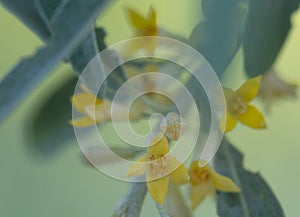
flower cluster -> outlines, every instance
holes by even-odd
[[[147,187],[150,194],[155,201],[160,205],[164,204],[165,199],[168,193],[169,183],[180,185],[189,184],[189,192],[192,210],[194,209],[209,195],[213,195],[218,191],[234,193],[238,193],[242,190],[230,178],[220,174],[207,162],[200,160],[194,160],[187,170],[181,161],[179,161],[169,153],[170,145],[170,141],[177,141],[185,130],[185,125],[180,116],[173,112],[169,112],[160,126],[160,132],[155,135],[150,141],[146,153],[130,166],[126,174],[127,177],[138,176],[145,176]],[[239,122],[254,129],[265,129],[267,125],[263,114],[254,106],[250,103],[259,96],[266,102],[267,106],[276,99],[296,95],[296,85],[289,84],[280,79],[276,73],[272,71],[262,76],[255,77],[248,80],[240,87],[235,91],[229,88],[223,88],[226,102],[226,111],[220,123],[220,127],[225,133],[233,130]],[[100,99],[88,91],[74,95],[71,99],[72,105],[83,115],[79,118],[71,121],[72,126],[83,127],[112,120],[111,111],[112,102],[108,99]],[[146,37],[142,44],[132,44],[126,50],[131,54],[139,51],[142,46],[149,54],[153,54],[156,46],[156,41],[146,36],[159,36],[159,30],[157,23],[155,10],[151,7],[148,12],[147,16],[143,16],[136,11],[129,8],[126,10],[131,24],[134,30],[135,36],[142,37]],[[146,96],[151,100],[159,102],[161,104],[170,104],[170,102],[164,98],[160,98],[153,94],[159,85],[157,79],[150,80],[145,79],[140,83],[147,93]],[[133,77],[144,72],[158,72],[158,69],[155,65],[147,64],[143,67],[126,66],[124,68],[129,78]],[[146,106],[143,104],[129,114],[131,120],[137,120],[141,117]],[[125,120],[128,115],[121,105],[117,103],[118,113],[117,120]]]

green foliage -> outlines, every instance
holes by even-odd
[[[92,0],[84,2],[79,0],[73,0],[66,5],[58,16],[55,23],[55,34],[52,40],[44,47],[40,49],[31,57],[21,60],[6,76],[0,83],[0,104],[2,105],[0,109],[0,120],[10,113],[31,90],[50,72],[57,63],[70,55],[86,37],[93,27],[93,24],[95,20],[108,1],[104,0]]]
[[[283,217],[284,215],[281,207],[274,194],[262,176],[258,173],[253,173],[248,171],[243,168],[243,156],[235,147],[228,143],[225,139],[215,158],[215,164],[216,170],[220,171],[223,175],[233,178],[241,189],[241,193],[237,194],[232,194],[220,192],[217,195],[218,213],[220,217],[258,217],[256,216],[265,217]]]
[[[292,13],[299,7],[300,0],[251,0],[249,6],[249,13],[247,18],[244,39],[244,46],[245,66],[248,76],[253,77],[266,73],[273,64],[281,49],[286,39],[291,28],[291,23],[290,21]]]
[[[43,40],[47,40],[51,37],[51,32],[47,25],[46,26],[42,18],[39,13],[34,0],[2,0],[1,3],[10,11],[16,16],[27,26]]]
[[[75,144],[75,136],[73,127],[69,123],[72,117],[72,107],[70,103],[70,97],[73,93],[78,79],[74,75],[74,78],[70,78],[69,80],[56,90],[47,97],[45,99],[42,103],[42,105],[37,105],[38,109],[35,113],[36,114],[30,124],[31,126],[28,130],[33,139],[29,144],[32,151],[45,155],[56,153],[64,144],[70,144],[72,140]]]
[[[47,76],[60,61],[69,61],[78,77],[90,60],[106,47],[104,40],[106,32],[101,28],[95,28],[94,22],[100,13],[110,1],[106,0],[54,0],[50,1],[44,0],[1,0],[3,4],[43,40],[47,44],[38,50],[34,55],[23,59],[0,81],[0,120],[4,119],[40,81]],[[282,47],[291,27],[290,19],[291,15],[299,6],[299,0],[250,0],[248,13],[248,0],[202,0],[202,9],[205,19],[195,27],[189,39],[190,44],[206,57],[220,78],[242,44],[244,45],[245,67],[249,76],[254,76],[265,73],[272,66]],[[285,216],[274,194],[260,174],[247,171],[242,166],[243,157],[241,153],[224,139],[223,145],[216,156],[215,166],[218,171],[236,181],[243,191],[239,194],[217,193],[218,211],[220,217],[248,217],[265,216],[280,217]],[[72,113],[69,98],[73,94],[78,78],[74,76],[62,86],[48,96],[42,104],[38,106],[37,114],[32,121],[32,127],[30,132],[35,140],[31,143],[33,150],[46,154],[56,152],[58,148],[74,139],[73,129],[69,123]],[[134,183],[126,198],[114,215],[139,216],[146,191],[145,183]],[[112,98],[115,92],[127,79],[122,67],[118,67],[109,77],[100,91],[100,98],[104,97]],[[204,132],[200,139],[204,139],[209,126],[211,116],[204,90],[194,88],[188,89],[196,100],[203,116],[201,128]],[[136,152],[128,149],[120,149],[116,148],[115,152],[128,157],[135,156]],[[119,61],[117,56],[112,51],[110,58],[103,61]],[[191,216],[185,205],[181,210],[187,216]],[[177,200],[171,201],[183,205],[182,200],[177,196]],[[189,88],[199,85],[190,83]],[[177,188],[174,194],[180,195]]]
[[[214,0],[202,0],[202,9],[205,19],[198,24],[194,29],[189,40],[191,45],[199,51],[208,61],[212,66],[218,75],[220,77],[230,63],[240,46],[244,22],[247,11],[244,4],[244,0],[226,0],[222,1]]]

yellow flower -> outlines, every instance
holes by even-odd
[[[217,190],[225,192],[237,193],[240,192],[240,188],[229,178],[219,174],[215,171],[205,162],[202,163],[206,165],[203,167],[199,167],[199,161],[193,161],[189,169],[190,181],[190,197],[192,205],[192,209],[194,209],[209,195],[214,195]]]
[[[158,34],[158,29],[156,21],[156,12],[151,6],[146,17],[142,16],[141,14],[134,10],[130,8],[127,9],[129,20],[135,32],[135,36],[141,37],[152,36],[157,36]],[[127,52],[132,53],[136,52],[138,50],[142,47],[143,48],[149,52],[149,54],[153,54],[156,44],[156,40],[152,38],[145,38],[142,43],[132,43],[128,49]]]
[[[168,154],[169,150],[169,146],[167,138],[161,133],[158,133],[152,140],[146,154],[142,157],[130,167],[126,175],[127,176],[139,176],[144,174],[146,175],[147,185],[148,190],[152,197],[158,204],[162,205],[164,201],[168,191],[169,180],[176,184],[183,184],[189,181],[188,173],[184,166],[177,160],[173,157]]]
[[[170,112],[165,116],[165,120],[163,121],[162,122],[160,126],[161,131],[164,133],[169,140],[178,140],[181,135],[182,135],[185,125],[182,121],[180,116],[176,113],[172,112]]]
[[[71,97],[72,106],[77,110],[83,114],[82,117],[75,119],[70,120],[70,124],[76,127],[85,127],[90,126],[97,123],[102,123],[107,121],[111,121],[112,117],[111,116],[111,110],[112,102],[106,99],[102,100],[97,98],[96,96],[89,92],[82,92],[84,93],[79,93]],[[114,120],[120,121],[122,120],[126,120],[128,114],[126,108],[120,103],[115,102],[114,107],[116,112],[115,113]],[[140,101],[136,101],[130,110],[129,119],[133,120],[137,120],[142,114],[143,110],[143,105]]]
[[[231,131],[236,125],[238,121],[252,128],[258,129],[262,129],[266,128],[266,123],[262,114],[253,106],[248,103],[257,96],[259,89],[261,81],[261,76],[259,76],[246,81],[238,90],[234,91],[228,88],[224,88],[224,92],[226,100],[227,108],[226,119],[225,132]],[[224,116],[221,122],[221,129],[224,129],[225,120]]]
[[[264,75],[263,75],[260,87],[259,94],[259,95],[264,103],[267,111],[269,111],[272,103],[277,100],[292,97],[296,97],[297,95],[297,85],[289,83],[281,79],[278,75],[274,70],[271,70]]]
[[[136,32],[137,36],[156,36],[158,32],[158,29],[156,23],[156,11],[151,6],[146,17],[143,16],[139,13],[131,8],[128,8],[128,11],[129,19]]]
[[[110,103],[106,100],[101,100],[99,99],[91,93],[87,92],[82,92],[84,93],[79,93],[71,97],[71,102],[73,107],[77,110],[83,114],[81,118],[74,119],[70,121],[71,125],[78,127],[85,127],[90,126],[101,121],[104,121],[107,116],[106,112],[102,119],[97,119],[87,113],[87,107],[93,106],[97,107],[102,106],[103,110],[108,110],[109,104]]]

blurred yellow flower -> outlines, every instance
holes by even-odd
[[[205,167],[199,167],[199,161],[193,161],[188,171],[190,178],[190,199],[192,204],[192,209],[194,209],[209,195],[214,195],[217,190],[225,192],[237,193],[240,192],[240,188],[229,178],[219,174],[210,167],[206,162],[202,162]]]
[[[270,71],[263,75],[260,87],[259,94],[265,106],[267,112],[270,111],[270,107],[273,102],[277,100],[293,97],[297,97],[297,86],[298,85],[289,83],[281,79],[275,71],[271,69]]]
[[[112,116],[111,112],[112,108],[112,102],[106,99],[102,100],[97,98],[96,96],[89,92],[82,92],[84,93],[79,93],[71,97],[71,102],[73,107],[77,110],[83,114],[83,116],[76,119],[71,119],[70,124],[76,127],[87,127],[97,123],[102,123],[106,121],[112,121]],[[131,106],[129,114],[126,108],[121,103],[115,102],[114,105],[114,120],[120,121],[125,120],[129,116],[129,120],[136,120],[142,116],[144,105],[138,100]]]
[[[156,21],[156,11],[151,6],[146,17],[143,16],[138,12],[131,8],[128,8],[127,11],[130,23],[132,26],[137,37],[157,36],[158,34],[158,29]],[[153,38],[145,38],[139,43],[134,42],[130,44],[130,45],[126,50],[124,54],[125,55],[131,54],[136,52],[142,48],[144,49],[151,55],[153,54],[156,46],[156,40]]]
[[[261,76],[260,76],[247,80],[238,90],[234,91],[228,88],[224,88],[224,92],[226,100],[227,107],[226,120],[224,115],[221,121],[221,129],[226,129],[223,131],[227,132],[231,131],[236,125],[238,120],[243,124],[256,129],[262,129],[266,128],[266,123],[262,114],[253,106],[248,103],[257,96],[260,86],[261,80]],[[226,121],[226,126],[225,124]]]
[[[140,83],[136,83],[137,86],[141,86],[140,89],[146,92],[144,99],[143,97],[145,104],[146,104],[151,107],[154,106],[158,106],[161,108],[167,106],[169,111],[169,106],[173,104],[173,102],[167,97],[162,94],[157,93],[160,92],[162,88],[166,88],[169,86],[165,82],[163,87],[162,86],[160,77],[159,69],[156,64],[148,63],[141,67],[140,67],[132,65],[129,64],[124,67],[126,73],[129,78],[146,73],[153,73],[152,76],[142,76],[140,81],[142,81]],[[154,73],[158,73],[156,77]]]
[[[148,190],[152,197],[157,203],[161,205],[163,204],[168,191],[169,179],[172,183],[179,184],[183,184],[189,181],[188,173],[184,166],[177,160],[173,156],[167,155],[169,151],[169,146],[167,138],[162,133],[158,133],[152,140],[146,154],[142,157],[130,167],[126,175],[127,176],[139,176],[144,174],[146,175],[147,185]]]
[[[179,138],[183,133],[185,127],[185,123],[182,122],[181,118],[178,114],[173,112],[169,112],[165,117],[160,126],[161,130],[166,136],[169,140],[178,140]]]
[[[92,116],[88,115],[87,108],[87,107],[92,106],[98,107],[100,106],[104,109],[101,109],[107,111],[110,106],[109,107],[109,102],[106,100],[101,100],[99,99],[91,93],[87,92],[86,93],[82,92],[84,93],[79,93],[71,97],[71,102],[73,107],[77,110],[83,114],[83,116],[79,118],[70,120],[71,125],[75,126],[76,127],[85,127],[90,126],[101,121],[105,120],[105,117],[107,117],[107,112],[105,112],[102,119],[98,119],[98,120]]]
[[[146,17],[142,16],[141,14],[134,10],[135,9],[129,8],[127,9],[129,17],[129,20],[135,31],[138,37],[139,36],[156,36],[158,32],[158,30],[156,22],[156,11],[152,8],[154,7],[150,7],[148,13]]]

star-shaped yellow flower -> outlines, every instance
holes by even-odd
[[[192,205],[192,209],[194,209],[209,195],[214,195],[217,190],[225,192],[237,193],[240,192],[240,188],[229,178],[219,174],[215,171],[205,162],[202,163],[206,165],[203,167],[199,167],[199,161],[193,161],[188,171],[190,176],[190,197]]]
[[[261,80],[261,76],[260,76],[247,80],[238,90],[234,91],[228,88],[224,88],[224,92],[226,100],[227,108],[226,119],[225,132],[231,131],[236,125],[238,121],[252,128],[258,129],[262,129],[266,128],[266,123],[262,114],[253,106],[248,103],[257,96],[260,86]],[[224,116],[221,122],[221,129],[224,129],[225,120]]]
[[[126,175],[127,176],[139,176],[144,174],[146,175],[147,185],[148,190],[152,197],[157,203],[161,205],[163,204],[168,191],[169,180],[176,184],[183,184],[189,181],[188,173],[184,166],[177,160],[173,156],[168,155],[169,147],[168,141],[166,137],[162,133],[158,133],[152,140],[146,154],[142,157],[130,167]]]
[[[134,30],[135,34],[135,36],[141,37],[152,36],[157,36],[158,34],[158,29],[156,19],[156,12],[153,8],[151,6],[146,17],[143,16],[132,8],[128,8],[127,11],[130,23],[132,26]],[[152,38],[145,38],[142,43],[132,43],[128,49],[130,49],[126,52],[133,53],[140,49],[141,47],[145,49],[150,53],[148,54],[153,54],[156,44],[156,40]]]
[[[71,97],[71,102],[73,107],[77,110],[83,114],[82,117],[75,119],[70,120],[70,124],[76,127],[85,127],[90,126],[97,123],[101,123],[112,120],[111,107],[112,109],[112,102],[107,99],[102,100],[97,98],[96,96],[89,92],[82,92],[75,95]],[[128,113],[125,107],[121,103],[115,102],[114,107],[116,112],[114,114],[114,120],[121,121],[126,120]],[[129,117],[130,120],[136,120],[142,116],[143,110],[143,105],[140,101],[136,101],[130,110]]]

